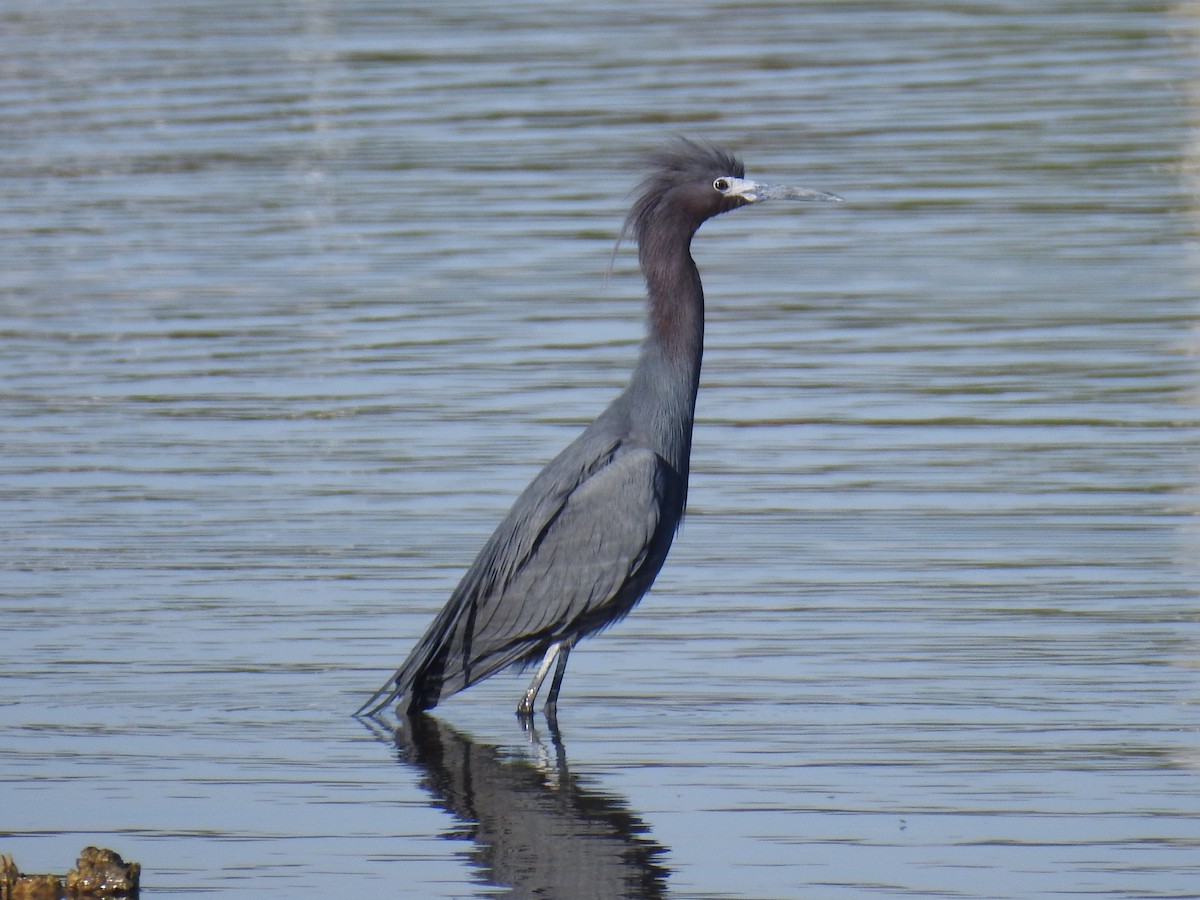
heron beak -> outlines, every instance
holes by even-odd
[[[750,189],[741,193],[742,197],[751,203],[774,199],[819,202],[842,202],[843,198],[833,194],[809,189],[786,186],[768,185],[747,182],[746,187]]]

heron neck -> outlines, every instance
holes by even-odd
[[[647,344],[657,344],[670,361],[694,380],[698,377],[703,347],[704,317],[704,296],[699,273],[690,253],[691,232],[641,241],[639,248],[639,258],[646,284],[648,299],[648,325]]]
[[[673,247],[643,243],[639,250],[648,293],[648,331],[629,390],[635,413],[635,428],[686,478],[688,473],[693,421],[703,348],[704,312],[703,292],[698,272],[689,252],[690,236]],[[655,398],[652,406],[646,403],[646,398]]]

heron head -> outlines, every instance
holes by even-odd
[[[710,144],[679,138],[650,158],[651,172],[639,187],[639,195],[622,230],[622,235],[633,234],[641,245],[648,237],[684,231],[688,237],[707,219],[740,207],[773,199],[830,202],[841,201],[836,195],[808,189],[765,184],[746,179],[744,164],[737,157]]]

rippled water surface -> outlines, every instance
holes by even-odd
[[[28,871],[64,870],[92,842],[142,862],[147,895],[490,897],[712,897],[1200,897],[1200,426],[1197,205],[1200,8],[1195,3],[925,2],[471,4],[15,2],[0,12],[0,443],[0,847]],[[499,676],[394,733],[348,716],[407,652],[519,489],[623,384],[641,336],[641,284],[628,246],[605,273],[643,153],[675,133],[710,138],[744,153],[751,175],[838,192],[841,208],[762,206],[708,223],[692,248],[705,278],[709,317],[688,519],[654,591],[631,618],[573,654],[557,724],[524,732],[511,712],[523,679]]]

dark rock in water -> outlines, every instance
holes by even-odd
[[[67,872],[66,883],[68,895],[74,897],[130,897],[138,892],[141,865],[135,862],[125,863],[119,854],[107,849],[86,846],[77,861],[77,868]]]
[[[141,865],[135,862],[127,863],[114,851],[89,846],[82,850],[75,869],[70,870],[64,879],[54,875],[25,875],[20,873],[10,855],[0,853],[0,900],[81,900],[85,898],[137,898]]]

